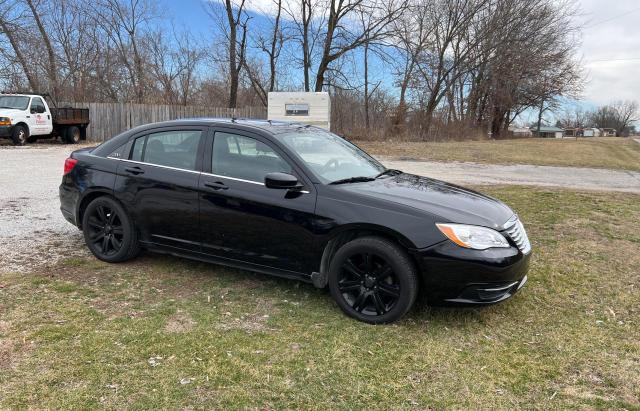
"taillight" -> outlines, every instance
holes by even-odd
[[[76,164],[77,164],[78,160],[72,158],[68,158],[65,160],[64,167],[64,171],[63,175],[66,175],[72,171]]]

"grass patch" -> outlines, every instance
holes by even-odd
[[[315,409],[338,408],[445,408],[640,409],[640,312],[638,290],[640,278],[640,196],[510,187],[483,189],[514,206],[526,223],[535,251],[528,285],[512,300],[487,308],[448,309],[419,306],[398,324],[372,327],[344,317],[327,293],[301,283],[164,256],[144,255],[128,264],[108,265],[91,259],[66,261],[29,275],[0,274],[0,408],[294,408]]]
[[[411,142],[365,141],[355,143],[373,155],[399,157],[436,161],[459,161],[498,164],[525,164],[604,168],[640,171],[640,145],[631,138],[610,138],[553,139],[533,138],[528,139],[449,142]]]

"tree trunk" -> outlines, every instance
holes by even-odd
[[[541,125],[544,109],[544,100],[542,100],[540,104],[538,116],[537,121],[537,136],[540,137],[540,133]]]
[[[311,7],[310,0],[302,0],[302,12],[303,34],[302,44],[303,52],[303,61],[304,83],[305,91],[308,92],[310,91],[310,76],[309,74],[311,66],[310,58],[309,41],[309,27],[311,20]],[[307,14],[307,4],[310,7]]]
[[[274,24],[273,35],[271,43],[270,62],[270,74],[269,91],[275,91],[276,75],[276,53],[280,22],[282,7],[282,0],[278,0],[277,5],[278,9]]]
[[[55,54],[49,37],[36,10],[33,0],[26,0],[27,3],[32,12],[34,19],[46,48],[48,56],[48,66],[47,70],[52,94],[55,100],[59,97],[59,86],[57,68]]]
[[[237,30],[233,13],[232,5],[230,0],[226,0],[226,10],[230,29],[229,44],[229,66],[230,86],[228,106],[230,108],[236,108],[237,104],[237,91],[239,82],[237,70],[237,56],[236,52],[237,34]]]
[[[369,46],[368,41],[364,47],[364,94],[365,128],[368,133],[370,127],[369,116],[369,90],[368,67],[368,54]]]
[[[7,37],[13,49],[16,56],[18,62],[21,66],[24,72],[29,84],[30,89],[35,92],[38,91],[39,85],[36,78],[32,72],[28,64],[26,59],[22,53],[16,38],[15,38],[14,34],[3,19],[0,18],[0,27],[4,33]]]

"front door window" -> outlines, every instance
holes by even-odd
[[[292,173],[292,168],[276,151],[266,144],[256,139],[244,136],[221,132],[216,132],[214,140],[212,158],[212,173],[221,176],[262,183],[267,174],[275,172]]]

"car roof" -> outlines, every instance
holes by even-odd
[[[94,153],[100,156],[105,156],[109,154],[133,134],[144,133],[156,129],[164,127],[197,126],[220,126],[231,127],[239,130],[259,132],[267,133],[277,139],[278,135],[305,130],[315,130],[327,132],[323,129],[315,126],[306,125],[301,123],[259,119],[212,118],[205,117],[203,118],[194,118],[180,119],[146,124],[135,127],[120,134],[104,142],[94,150]]]
[[[193,118],[172,120],[163,122],[148,124],[142,127],[150,126],[154,127],[188,125],[226,126],[237,127],[240,129],[256,129],[264,131],[274,135],[298,131],[302,128],[309,129],[315,129],[316,127],[297,122],[293,122],[259,119],[220,118],[198,117],[200,118]]]
[[[2,93],[0,96],[4,96],[21,97],[41,97],[40,95],[28,94],[7,93]]]

